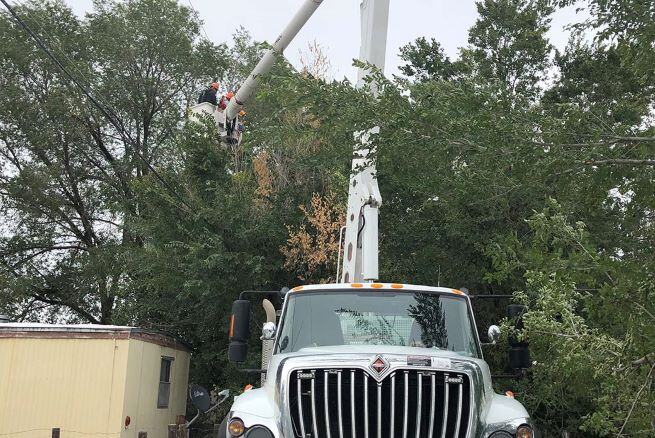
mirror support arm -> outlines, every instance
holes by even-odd
[[[226,389],[220,392],[219,395],[222,395],[222,397],[215,405],[211,407],[206,411],[204,413],[206,414],[214,410],[220,405],[228,399],[230,394],[230,391]],[[195,417],[186,423],[185,426],[187,429],[199,418],[202,413],[201,413],[200,409],[197,409],[197,413]]]
[[[492,379],[514,379],[519,380],[525,378],[527,375],[527,370],[523,369],[522,370],[518,370],[513,373],[492,374]]]
[[[247,299],[245,295],[264,295],[273,296],[277,295],[281,296],[282,295],[287,291],[285,291],[286,287],[281,290],[273,291],[249,290],[245,290],[241,292],[240,291],[239,298],[240,300]]]
[[[198,408],[197,410],[197,414],[189,421],[185,424],[185,427],[188,428],[200,417],[201,413],[201,412]]]
[[[246,374],[258,374],[267,373],[267,370],[265,369],[239,369],[238,371],[242,372]]]

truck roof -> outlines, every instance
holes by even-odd
[[[441,287],[437,287],[417,285],[396,283],[338,283],[336,284],[319,284],[298,286],[292,289],[291,292],[314,291],[342,291],[345,289],[365,289],[388,290],[395,290],[397,291],[405,289],[414,291],[418,291],[453,294],[467,296],[464,292],[456,289]]]

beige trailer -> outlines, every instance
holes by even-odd
[[[0,324],[0,438],[78,438],[87,437],[110,438],[167,438],[168,425],[178,422],[185,413],[190,353],[188,346],[169,336],[130,327],[87,325],[58,325],[15,323]]]

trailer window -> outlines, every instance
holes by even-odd
[[[157,404],[157,408],[168,408],[170,395],[171,376],[172,364],[174,359],[170,357],[162,357],[160,367],[160,373]]]

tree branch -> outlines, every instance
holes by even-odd
[[[636,367],[647,364],[651,364],[655,365],[655,353],[649,353],[643,357],[636,360],[632,362],[632,365]]]
[[[31,296],[37,300],[48,304],[66,307],[77,313],[81,316],[85,318],[90,322],[94,324],[100,324],[100,320],[99,320],[91,314],[74,303],[66,302],[49,298],[36,293]]]
[[[602,159],[600,160],[587,160],[581,161],[582,164],[589,165],[614,165],[649,166],[655,166],[655,159]]]
[[[624,421],[622,426],[617,435],[617,438],[621,436],[631,416],[637,402],[638,401],[643,390],[649,385],[651,376],[655,367],[655,363],[650,369],[648,374],[646,380],[637,393],[634,399],[630,409]]]

